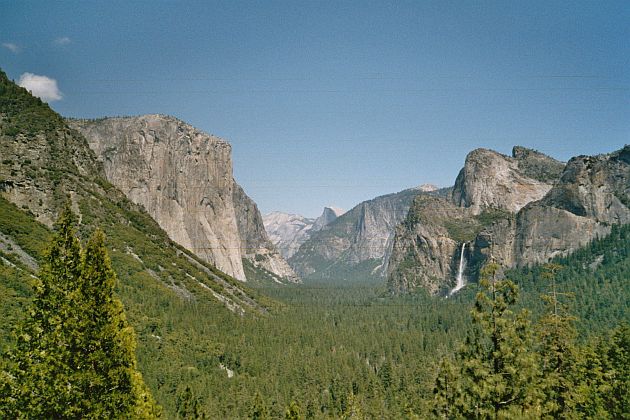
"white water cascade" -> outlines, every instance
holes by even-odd
[[[465,280],[463,274],[465,263],[464,255],[466,243],[464,242],[462,245],[459,264],[458,272],[456,280],[456,285],[449,293],[449,297],[455,293],[461,289],[465,286]]]

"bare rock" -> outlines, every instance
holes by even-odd
[[[107,179],[136,204],[140,204],[173,240],[226,273],[240,280],[246,281],[242,259],[264,253],[267,260],[279,260],[267,266],[279,269],[281,276],[288,275],[293,278],[286,266],[282,268],[282,259],[266,237],[258,209],[235,182],[232,173],[231,147],[229,143],[217,137],[205,133],[173,117],[161,115],[146,115],[137,117],[109,118],[94,120],[68,120],[69,124],[84,135],[104,168]]]
[[[464,167],[460,172],[455,182],[452,197],[453,203],[459,206],[472,208],[473,213],[478,214],[485,208],[498,208],[516,212],[529,203],[540,199],[551,189],[554,180],[553,173],[559,174],[563,164],[541,154],[524,148],[514,147],[514,157],[509,157],[488,149],[477,149],[468,154]],[[541,172],[539,168],[545,168],[546,172]]]

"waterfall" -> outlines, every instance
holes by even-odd
[[[456,286],[450,291],[449,296],[454,294],[465,286],[465,280],[463,274],[465,263],[464,255],[466,242],[462,243],[459,265],[458,272],[456,280]]]

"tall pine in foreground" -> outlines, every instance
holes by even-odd
[[[577,332],[574,326],[576,318],[569,313],[567,305],[562,302],[559,297],[567,294],[556,291],[555,274],[561,267],[555,264],[548,264],[544,266],[543,279],[549,280],[551,289],[549,294],[541,296],[546,305],[546,311],[543,317],[539,320],[537,328],[541,370],[542,412],[549,418],[563,418],[570,417],[575,411],[577,396],[580,388],[575,372],[580,360],[579,352],[576,344]]]
[[[538,418],[540,407],[537,385],[538,371],[537,355],[532,350],[532,335],[527,310],[515,315],[510,309],[516,303],[518,296],[518,289],[514,283],[509,280],[495,280],[498,266],[492,262],[482,272],[482,279],[480,283],[484,290],[477,294],[475,305],[472,311],[473,327],[458,355],[456,371],[453,365],[446,360],[442,362],[440,372],[436,381],[434,407],[433,415],[443,418]]]
[[[122,304],[114,293],[116,281],[104,244],[104,234],[98,230],[92,237],[84,250],[76,236],[73,213],[66,207],[56,225],[56,232],[36,283],[33,303],[29,315],[22,325],[18,326],[16,347],[8,353],[8,369],[3,374],[0,398],[0,417],[14,418],[158,418],[161,410],[155,404],[136,366],[134,334],[126,319]]]

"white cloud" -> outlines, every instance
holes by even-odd
[[[8,49],[12,52],[14,53],[18,53],[22,50],[21,49],[17,44],[10,42],[5,42],[1,44],[2,46],[3,47]]]
[[[62,99],[62,94],[58,88],[56,80],[46,76],[31,74],[33,73],[23,73],[20,77],[18,82],[19,86],[23,87],[30,91],[33,95],[42,99],[43,101],[50,102]]]
[[[72,41],[69,37],[65,36],[54,39],[54,43],[55,45],[62,46],[70,44]]]

